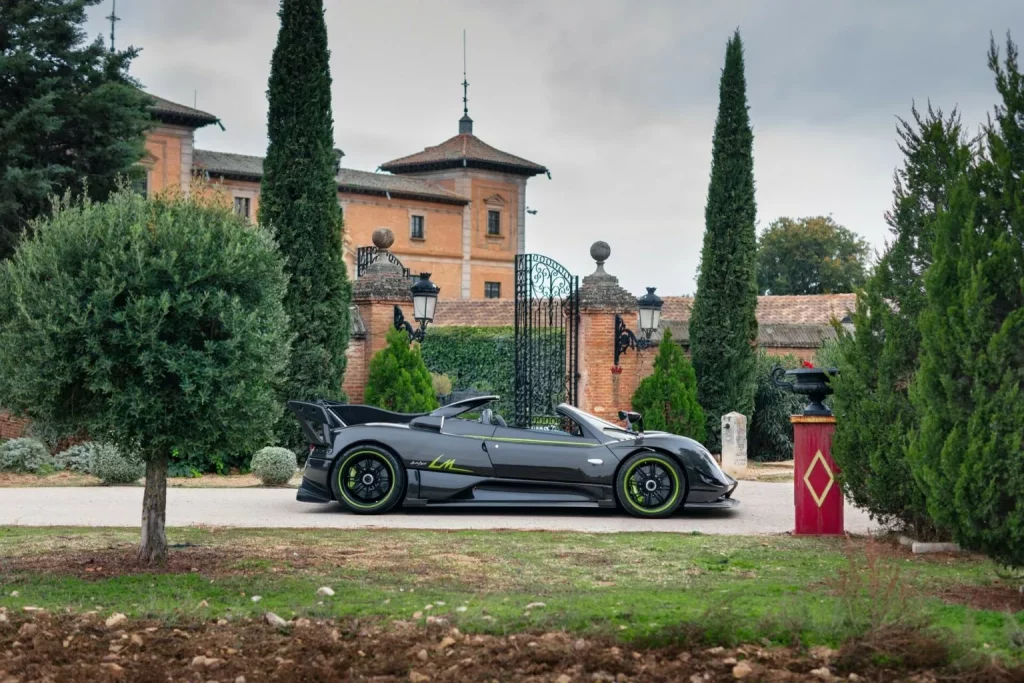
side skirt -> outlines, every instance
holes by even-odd
[[[409,506],[529,506],[616,507],[613,488],[609,486],[564,482],[487,478],[479,476],[425,471],[420,470],[418,495],[414,495],[411,486],[403,504]]]

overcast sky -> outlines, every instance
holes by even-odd
[[[745,44],[749,104],[753,126],[759,231],[777,217],[829,214],[880,248],[888,234],[882,217],[891,200],[892,173],[900,161],[894,131],[897,116],[908,116],[912,102],[962,110],[964,121],[975,129],[996,100],[985,58],[990,30],[1002,44],[1008,29],[1024,42],[1024,3],[1020,0],[800,1],[506,0],[326,0],[334,99],[335,139],[348,167],[372,171],[381,163],[439,143],[456,133],[461,110],[462,30],[467,29],[470,108],[475,133],[490,145],[548,166],[553,178],[535,177],[528,184],[527,205],[539,213],[527,217],[527,250],[554,257],[579,275],[590,274],[589,244],[601,238],[613,248],[606,268],[634,293],[654,285],[663,294],[693,293],[702,240],[712,138],[726,40],[738,26]],[[262,155],[266,149],[266,86],[278,25],[274,0],[122,0],[118,5],[117,45],[143,48],[131,71],[150,92],[220,116],[227,130],[208,127],[196,133],[199,148]],[[109,0],[90,11],[89,35],[109,34]]]

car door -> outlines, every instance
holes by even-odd
[[[611,452],[595,438],[571,435],[564,432],[503,427],[497,427],[492,436],[485,441],[495,475],[500,478],[595,484],[607,484],[608,472],[615,470]]]

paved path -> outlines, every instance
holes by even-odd
[[[418,529],[507,529],[600,532],[641,531],[688,532],[741,535],[782,533],[793,529],[793,483],[741,482],[736,495],[742,504],[731,512],[685,511],[670,519],[640,520],[615,511],[592,509],[563,509],[525,510],[504,508],[487,511],[464,509],[421,509],[378,516],[360,516],[342,512],[337,504],[321,505],[297,503],[293,489],[223,489],[171,488],[168,492],[168,526],[208,525],[213,526],[298,528],[361,528],[380,527]],[[93,526],[136,527],[140,525],[142,487],[57,487],[53,488],[0,488],[0,526]],[[866,514],[848,504],[846,510],[846,529],[853,533],[865,533],[873,526]]]

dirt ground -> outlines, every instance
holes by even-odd
[[[935,681],[954,675],[958,681],[1024,681],[1024,671],[1008,671],[992,667],[970,671],[934,671],[931,666],[945,654],[941,647],[918,639],[902,656],[903,668],[891,669],[873,662],[898,662],[901,657],[881,656],[877,644],[851,643],[842,650],[775,648],[751,645],[734,648],[668,647],[635,649],[609,639],[583,639],[564,632],[522,633],[502,636],[464,635],[439,619],[424,627],[398,621],[382,624],[301,619],[272,625],[265,620],[170,625],[151,622],[137,622],[93,613],[52,615],[42,612],[11,613],[0,610],[0,682],[13,683],[32,681],[92,682],[97,681],[337,681],[528,681],[566,683],[577,681],[730,681],[742,679],[762,681],[847,680],[878,681]]]

